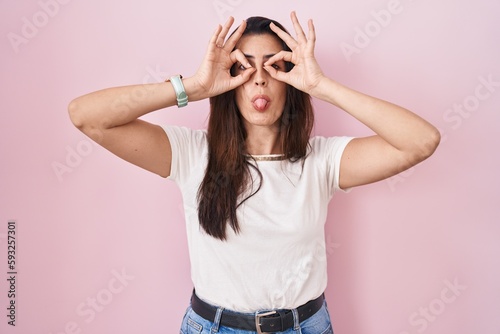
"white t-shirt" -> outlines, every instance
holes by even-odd
[[[236,210],[241,230],[238,235],[228,226],[226,230],[228,240],[222,241],[206,234],[199,225],[197,210],[197,193],[205,172],[208,156],[208,145],[205,131],[172,126],[163,126],[172,147],[172,161],[170,179],[175,181],[180,188],[183,197],[191,268],[191,275],[197,295],[208,303],[241,312],[254,312],[258,310],[295,308],[321,295],[327,286],[327,268],[324,229],[329,202],[335,191],[339,189],[339,167],[343,151],[351,137],[314,137],[310,139],[312,149],[303,166],[301,162],[292,163],[288,161],[257,161],[258,167],[263,176],[261,189]],[[257,179],[251,167],[252,175]]]

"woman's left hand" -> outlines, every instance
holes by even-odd
[[[314,26],[312,20],[308,21],[309,32],[307,38],[298,20],[295,12],[291,12],[291,19],[297,36],[297,40],[292,37],[287,33],[271,23],[270,28],[287,44],[291,51],[280,51],[264,63],[264,67],[273,78],[289,84],[302,91],[312,95],[312,93],[324,76],[314,56],[314,50],[316,37]],[[294,67],[290,72],[279,71],[271,65],[281,60],[294,63]]]

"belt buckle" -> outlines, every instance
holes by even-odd
[[[269,311],[267,312],[261,313],[257,312],[255,315],[255,322],[256,330],[257,334],[266,334],[266,333],[261,331],[261,329],[260,318],[274,314],[278,313],[275,311]]]

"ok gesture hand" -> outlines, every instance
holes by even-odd
[[[314,26],[312,20],[308,21],[309,32],[307,38],[298,20],[295,12],[291,12],[291,19],[298,39],[295,39],[275,25],[271,23],[270,28],[287,44],[291,51],[282,51],[276,54],[265,63],[264,67],[272,77],[291,85],[300,90],[312,95],[312,93],[324,76],[314,56],[314,50],[316,37]],[[295,64],[294,68],[288,72],[279,71],[271,65],[281,60]]]
[[[207,52],[203,61],[194,77],[203,92],[204,97],[210,97],[224,93],[237,87],[249,80],[250,76],[255,70],[249,63],[241,51],[237,49],[233,50],[238,41],[241,37],[246,27],[246,21],[243,21],[237,30],[226,40],[229,30],[234,22],[234,18],[230,17],[224,26],[218,26],[209,43]],[[249,70],[234,77],[230,74],[230,70],[233,64],[239,61]]]

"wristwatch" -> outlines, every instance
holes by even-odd
[[[185,90],[182,80],[182,75],[175,75],[166,80],[167,82],[170,81],[173,86],[174,90],[176,94],[177,102],[177,104],[179,108],[184,107],[188,104],[188,97]]]

